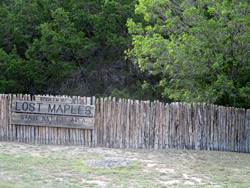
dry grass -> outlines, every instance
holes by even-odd
[[[113,149],[103,148],[91,148],[76,146],[53,146],[0,142],[0,188],[49,188],[75,188],[90,187],[94,188],[101,187],[136,187],[146,187],[150,188],[155,187],[244,187],[250,187],[250,154],[210,151],[198,151],[169,149],[161,150],[151,150],[147,149],[137,150]],[[104,157],[122,157],[131,161],[130,167],[109,169],[98,169],[87,166],[84,162],[90,160],[100,159]]]

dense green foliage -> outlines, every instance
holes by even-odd
[[[189,102],[203,102],[242,107],[250,107],[250,20],[250,2],[246,0],[235,1],[229,0],[190,0],[186,1],[178,0],[66,0],[59,1],[52,0],[1,0],[0,8],[0,93],[62,94],[71,95],[109,95],[126,98],[171,100]],[[126,54],[123,52],[129,49]]]
[[[129,60],[125,60],[125,56],[124,52],[131,44],[131,38],[128,34],[128,30],[126,25],[127,19],[132,17],[136,19],[134,11],[135,4],[135,0],[111,0],[107,1],[97,0],[66,0],[60,1],[52,0],[1,0],[0,13],[0,93],[29,93],[33,94],[40,93],[79,95],[105,95],[110,94],[116,87],[119,91],[125,87],[130,87],[138,80],[142,83],[144,79],[138,77],[142,73]],[[128,95],[133,94],[129,90]]]
[[[203,102],[244,107],[250,107],[250,13],[250,5],[249,1],[245,0],[234,1],[230,0],[191,0],[187,1],[157,0],[139,0],[139,4],[136,9],[136,12],[144,17],[144,23],[128,20],[129,31],[133,36],[133,42],[134,48],[127,53],[138,63],[141,70],[147,71],[151,74],[161,76],[156,84],[164,89],[163,95],[177,101],[194,102]]]

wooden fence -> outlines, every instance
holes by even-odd
[[[40,144],[52,144],[75,145],[82,145],[91,146],[95,144],[94,138],[95,136],[95,131],[83,129],[77,129],[73,128],[71,129],[67,128],[47,127],[36,126],[14,125],[11,124],[11,105],[12,100],[35,101],[35,96],[25,95],[0,95],[0,140],[7,141],[13,141],[33,143]],[[95,97],[72,97],[73,103],[84,104],[95,104]]]
[[[0,140],[11,141],[28,142],[42,144],[63,144],[112,147],[115,148],[172,148],[213,150],[243,152],[250,152],[250,109],[235,108],[195,103],[194,104],[176,103],[167,104],[157,101],[153,102],[134,100],[116,99],[111,97],[105,98],[95,99],[95,97],[72,97],[74,103],[87,104],[95,104],[95,130],[90,130],[63,128],[42,127],[15,125],[11,125],[11,103],[12,99],[25,100],[34,100],[35,98],[28,95],[0,95]]]

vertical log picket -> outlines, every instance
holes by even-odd
[[[247,110],[246,110],[245,125],[245,139],[246,137],[245,143],[246,141],[245,145],[246,149],[245,152],[249,153],[250,151],[250,109],[249,109]]]
[[[12,124],[12,100],[31,101],[35,101],[36,97],[25,94],[9,95],[11,94],[0,94],[0,141],[14,141],[41,144],[52,144],[98,146],[102,146],[118,148],[172,148],[214,150],[244,152],[250,152],[250,109],[246,109],[196,103],[191,104],[181,103],[173,103],[167,104],[157,101],[152,102],[146,101],[119,99],[108,97],[96,99],[95,97],[71,97],[74,104],[87,104],[95,105],[95,118],[93,130],[87,129],[51,127],[52,126],[36,126],[18,125]],[[55,96],[58,97],[68,97],[66,96]],[[48,97],[50,95],[43,95]]]

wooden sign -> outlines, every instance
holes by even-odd
[[[43,102],[44,103],[49,102],[53,102],[66,103],[70,103],[68,104],[72,103],[72,99],[71,98],[61,97],[55,97],[41,96],[37,95],[36,97],[35,95],[35,101]]]
[[[78,117],[68,116],[48,115],[35,114],[17,113],[12,113],[12,124],[25,125],[44,126],[58,127],[69,128],[76,128],[89,129],[93,129],[94,127],[94,118],[88,117]]]
[[[72,104],[70,104],[50,102],[43,103],[45,102],[27,101],[23,101],[13,100],[12,103],[12,111],[15,112],[30,113],[49,114],[65,115],[78,116],[84,116],[93,117],[95,112],[95,106],[93,105]]]
[[[21,125],[45,126],[56,127],[73,128],[90,129],[94,129],[94,123],[95,107],[96,106],[92,105],[72,104],[72,99],[70,98],[54,97],[50,97],[36,96],[37,101],[28,101],[12,100],[12,124]]]

